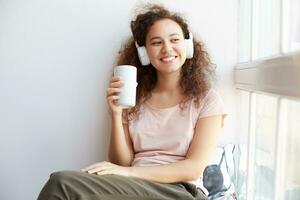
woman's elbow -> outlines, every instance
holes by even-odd
[[[112,163],[122,166],[131,166],[132,160],[133,160],[131,156],[119,158],[118,159],[114,156],[110,154],[108,156],[109,161]]]
[[[189,180],[187,181],[192,181],[197,180],[200,176],[201,178],[202,174],[200,170],[198,169],[194,169],[196,168],[192,169],[189,171],[189,174],[188,178]]]

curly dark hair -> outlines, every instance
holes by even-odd
[[[141,13],[136,16],[135,20],[131,21],[131,29],[133,36],[124,45],[119,52],[118,65],[134,65],[137,69],[137,80],[138,84],[137,89],[136,106],[124,112],[127,119],[132,119],[137,114],[142,103],[151,97],[151,92],[156,85],[157,79],[156,69],[150,64],[147,66],[142,66],[139,60],[137,50],[135,45],[135,41],[141,46],[145,45],[147,33],[151,27],[156,21],[164,19],[170,19],[179,24],[182,29],[185,39],[189,38],[189,30],[186,21],[178,14],[172,13],[160,5],[149,5],[145,12]],[[209,55],[205,49],[203,43],[193,38],[194,50],[193,58],[186,60],[181,69],[180,87],[182,88],[183,93],[186,98],[179,104],[182,109],[187,101],[193,99],[195,104],[198,106],[200,101],[203,96],[211,87],[211,78],[213,78],[215,74],[215,65],[211,63]]]

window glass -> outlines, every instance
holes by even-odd
[[[284,187],[285,192],[284,197],[285,200],[291,200],[300,199],[300,141],[300,136],[299,132],[300,128],[300,101],[284,100],[283,102],[285,111],[286,115],[282,123],[285,123],[284,128],[285,126],[284,135],[286,136],[285,155],[285,160],[284,175],[285,179],[284,183]]]
[[[255,147],[254,170],[254,183],[253,181],[254,189],[254,199],[274,200],[275,176],[275,162],[276,157],[275,153],[276,143],[276,126],[277,104],[277,97],[266,95],[257,94],[259,95],[255,95],[256,106],[255,111]]]
[[[252,50],[252,54],[253,60],[278,55],[280,52],[280,0],[253,0],[253,27]]]
[[[247,190],[247,173],[248,167],[247,169],[248,151],[248,136],[249,129],[248,125],[249,119],[249,103],[250,93],[246,91],[240,90],[238,90],[239,106],[238,110],[240,111],[238,114],[238,119],[240,119],[239,128],[240,132],[239,137],[239,145],[240,143],[239,150],[240,154],[239,158],[238,169],[237,174],[238,172],[237,180],[236,189],[238,197],[239,200],[246,200]]]
[[[251,0],[240,0],[239,3],[239,41],[238,43],[239,47],[239,51],[238,55],[239,59],[239,62],[247,62],[251,60],[251,12]]]
[[[283,36],[282,40],[283,44],[283,53],[287,53],[295,51],[300,50],[300,1],[298,0],[284,0],[282,6],[283,4],[283,21],[282,32]]]

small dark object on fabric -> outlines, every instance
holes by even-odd
[[[203,182],[204,186],[208,191],[211,194],[219,191],[222,189],[224,181],[222,172],[221,171],[220,167],[216,164],[212,165],[210,165],[205,168],[203,175]]]

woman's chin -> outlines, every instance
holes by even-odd
[[[173,73],[180,72],[181,67],[172,67],[170,66],[168,67],[157,69],[160,73],[164,73],[169,74]]]

